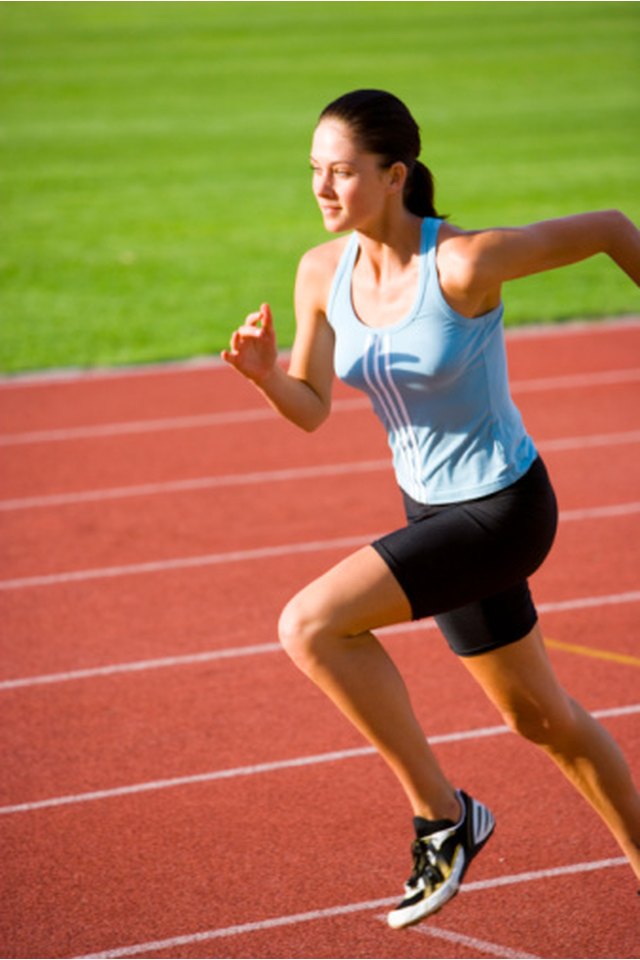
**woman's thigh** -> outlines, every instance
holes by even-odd
[[[371,546],[366,546],[344,559],[300,591],[287,605],[281,619],[281,634],[307,632],[346,637],[355,636],[371,630],[411,619],[411,607],[403,590],[383,559]]]

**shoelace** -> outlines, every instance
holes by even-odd
[[[437,853],[432,844],[425,840],[418,839],[412,842],[411,851],[414,862],[414,867],[411,876],[407,882],[407,886],[412,888],[416,886],[421,877],[433,887],[443,882],[444,877],[438,865],[437,857]]]

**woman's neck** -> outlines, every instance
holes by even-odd
[[[412,259],[419,254],[421,241],[422,219],[404,210],[404,216],[389,219],[389,221],[371,228],[357,229],[360,251],[357,260],[370,276],[380,282],[384,282],[384,278],[404,272],[411,263]]]

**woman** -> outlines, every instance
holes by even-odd
[[[400,99],[381,91],[360,89],[337,99],[322,112],[314,134],[311,158],[314,192],[329,233],[347,233],[305,253],[299,266],[295,294],[297,330],[288,371],[279,366],[271,311],[265,303],[234,333],[224,359],[254,383],[274,409],[306,431],[316,430],[330,414],[333,373],[368,393],[387,431],[409,524],[349,556],[290,600],[280,619],[280,638],[289,655],[379,751],[401,782],[414,814],[413,870],[401,902],[388,916],[391,927],[405,927],[433,913],[455,894],[470,862],[493,832],[493,815],[483,804],[452,786],[437,762],[417,722],[402,679],[371,630],[433,615],[453,650],[514,730],[541,747],[605,821],[640,877],[640,800],[622,755],[607,733],[560,688],[547,659],[527,581],[549,551],[556,528],[556,502],[547,474],[508,392],[502,325],[501,286],[506,281],[572,263],[602,252],[608,254],[636,283],[640,283],[640,231],[618,211],[590,213],[518,228],[466,232],[443,221],[434,211],[432,175],[418,160],[421,139],[414,119]]]

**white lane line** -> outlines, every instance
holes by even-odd
[[[505,960],[539,960],[538,955],[514,950],[503,945],[433,926],[431,923],[423,923],[410,928],[410,932],[464,946],[480,954],[485,954]]]
[[[241,646],[137,661],[109,664],[97,667],[11,679],[0,681],[0,691],[104,677],[120,674],[143,672],[149,670],[189,666],[221,660],[275,653],[283,651],[279,643],[273,642],[247,646]],[[536,604],[539,614],[613,605],[640,602],[640,591],[632,591],[627,593],[575,598],[566,600]],[[417,632],[436,629],[436,621],[429,619],[384,628],[376,632],[381,636]]]
[[[387,470],[391,471],[390,459],[383,459],[282,469],[236,474],[208,476],[171,481],[134,485],[122,487],[37,496],[17,499],[0,500],[0,512],[41,507],[52,507],[71,504],[171,493],[188,492],[199,490],[302,480]],[[638,436],[626,441],[612,441],[634,443],[640,441],[640,430]]]
[[[203,371],[207,373],[219,371],[229,372],[229,366],[216,355],[173,360],[115,366],[77,367],[45,369],[21,373],[0,375],[0,389],[9,389],[33,387],[48,387],[61,385],[88,384],[102,380],[124,380],[150,376],[183,374]],[[283,350],[279,353],[283,361],[289,355],[289,351]],[[614,330],[617,328],[613,325],[610,329]]]
[[[560,522],[562,523],[592,519],[602,519],[610,517],[625,516],[640,512],[640,502],[631,502],[623,504],[613,504],[587,508],[564,510],[560,512]]]
[[[376,754],[375,748],[368,746],[264,763],[138,783],[77,794],[67,795],[9,805],[0,807],[0,815],[8,815],[120,797],[247,776],[254,776],[286,770],[365,757]],[[482,739],[512,733],[507,726],[492,726],[429,736],[429,743],[436,745]],[[617,718],[640,713],[640,703],[592,711],[591,715],[597,718]]]
[[[627,368],[623,369],[587,373],[569,374],[561,376],[515,380],[511,381],[511,391],[515,394],[549,391],[621,384],[640,380],[640,368]]]
[[[570,599],[563,601],[559,601],[536,604],[539,613],[558,612],[595,607],[612,604],[627,603],[634,603],[640,601],[640,591],[631,591],[626,593]]]
[[[174,558],[166,560],[66,572],[62,573],[4,580],[0,581],[0,591],[17,589],[124,576],[145,574],[264,559],[292,555],[363,546],[377,535],[359,535],[328,540],[289,544],[189,557]]]
[[[0,446],[10,446],[35,443],[43,443],[163,431],[220,426],[238,423],[277,419],[279,415],[269,407],[264,407],[207,413],[203,414],[101,424],[0,435]],[[332,412],[339,413],[366,408],[369,404],[366,398],[333,401]]]
[[[178,655],[166,657],[106,665],[100,667],[79,669],[63,672],[0,681],[0,691],[42,685],[112,676],[118,674],[144,672],[148,670],[188,666],[247,656],[258,656],[264,654],[282,652],[280,643],[274,642],[249,646],[245,647],[241,646],[192,654]]]
[[[380,532],[332,539],[271,546],[203,555],[137,563],[0,580],[0,591],[6,591],[136,575],[141,575],[279,557],[284,556],[360,547],[369,544],[380,536]],[[560,523],[576,521],[633,515],[640,512],[640,501],[621,504],[615,504],[576,510],[560,511]]]
[[[560,452],[578,449],[593,448],[636,443],[640,441],[640,430],[629,431],[559,438],[552,438],[535,442],[541,453],[554,452]]]
[[[208,476],[100,489],[0,500],[0,510],[5,512],[18,510],[53,507],[134,497],[189,492],[200,490],[302,480],[374,472],[387,471],[391,474],[391,463],[389,458],[381,459],[233,474]],[[640,443],[640,430],[560,438],[538,441],[536,445],[541,452],[559,452]]]
[[[357,913],[382,909],[397,904],[397,896],[315,910],[301,913],[204,931],[112,949],[101,952],[81,955],[72,960],[101,960],[122,958],[159,951],[174,950],[179,947],[230,937],[260,932],[287,926],[296,926],[302,923],[332,918]],[[460,894],[525,883],[531,883],[552,878],[568,876],[625,866],[628,862],[622,857],[572,864],[519,874],[501,876],[483,881],[466,883],[460,888]],[[512,956],[527,956],[521,953]]]
[[[289,769],[348,760],[372,755],[376,752],[372,746],[362,747],[276,761],[179,777],[169,778],[71,795],[60,796],[46,799],[15,804],[0,807],[0,815],[6,815],[100,800],[216,781],[276,772]],[[509,732],[507,727],[496,726],[430,737],[430,742],[435,744],[462,741],[498,735]],[[640,705],[636,708],[640,711]]]
[[[280,416],[268,406],[193,415],[162,418],[10,433],[0,435],[0,445],[6,446],[85,439],[168,430],[209,427],[238,423],[274,419]],[[542,378],[530,378],[511,381],[511,391],[514,395],[528,393],[623,384],[640,380],[640,367]],[[339,413],[368,408],[370,404],[368,398],[358,398],[337,400],[332,403],[332,412]]]

